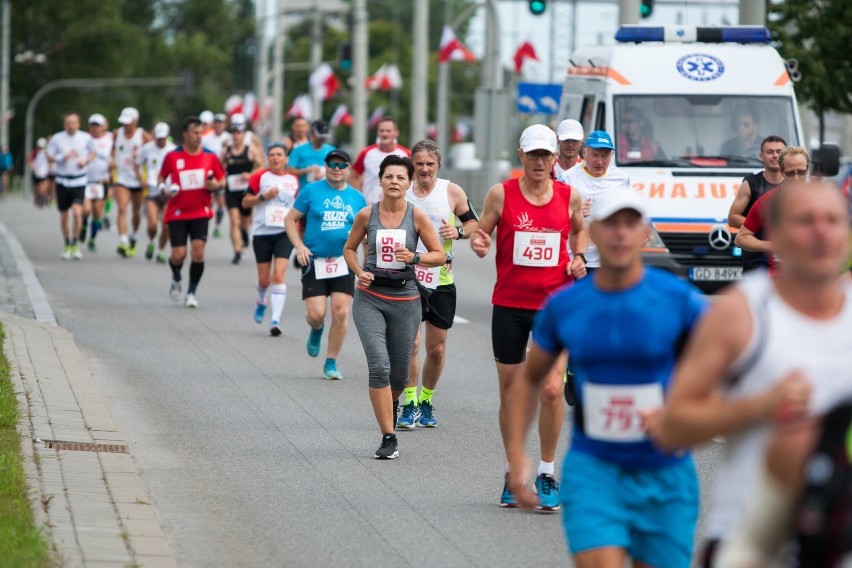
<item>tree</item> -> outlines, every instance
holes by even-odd
[[[849,39],[852,35],[852,3],[848,0],[785,0],[779,3],[774,2],[769,5],[769,22],[773,37],[780,45],[779,50],[785,58],[797,58],[802,78],[796,89],[799,96],[818,114],[820,143],[824,140],[825,127],[824,122],[825,113],[832,110],[844,113],[852,113],[852,60],[849,56]]]

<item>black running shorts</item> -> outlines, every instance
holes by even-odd
[[[169,231],[169,240],[172,247],[183,247],[187,246],[187,238],[191,241],[198,240],[206,241],[208,236],[209,222],[209,218],[198,218],[187,220],[174,220],[167,223]]]
[[[285,232],[283,232],[267,235],[255,235],[252,239],[252,245],[257,263],[259,264],[272,262],[273,257],[277,259],[289,259],[293,249],[293,246]]]
[[[505,364],[520,364],[525,360],[527,345],[537,310],[533,310],[493,306],[492,319],[492,345],[495,362]]]

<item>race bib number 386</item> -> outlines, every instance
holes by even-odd
[[[584,423],[586,435],[595,440],[618,442],[637,442],[645,440],[644,425],[638,412],[660,408],[663,404],[663,395],[662,386],[657,383],[642,385],[611,385],[584,383],[583,389]]]
[[[514,233],[513,263],[518,266],[541,267],[550,267],[557,266],[560,252],[560,233],[523,232],[519,231]]]

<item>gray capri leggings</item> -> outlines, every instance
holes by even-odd
[[[352,315],[366,355],[369,372],[369,387],[374,388],[383,388],[390,385],[393,391],[402,391],[406,387],[408,379],[408,369],[415,338],[421,321],[422,313],[421,299],[397,301],[385,300],[356,288],[352,309]]]

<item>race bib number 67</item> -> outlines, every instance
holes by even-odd
[[[557,266],[560,252],[560,233],[526,232],[518,231],[514,233],[513,263],[518,266],[541,267],[550,267]]]
[[[643,421],[638,413],[661,407],[663,403],[663,390],[659,383],[640,385],[610,385],[587,383],[583,385],[583,398],[585,434],[595,440],[618,442],[637,442],[646,440]]]

